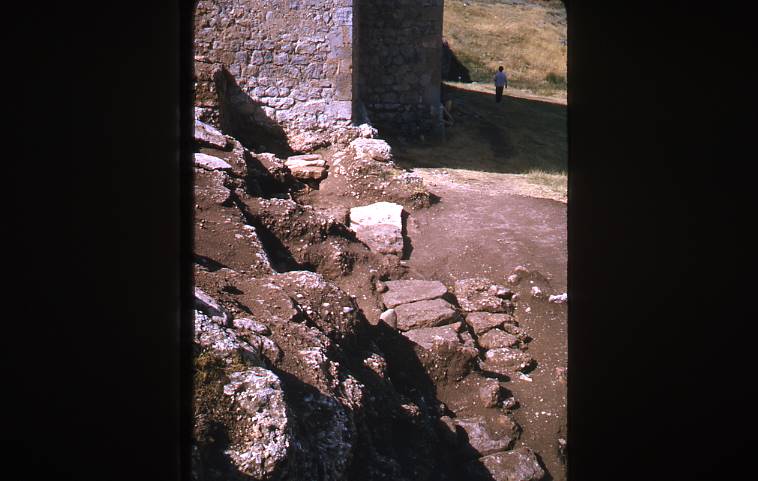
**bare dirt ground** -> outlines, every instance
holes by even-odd
[[[392,145],[399,163],[423,178],[430,191],[441,199],[432,207],[415,212],[409,219],[407,230],[412,247],[408,261],[411,275],[419,278],[439,280],[449,285],[457,279],[482,275],[502,283],[518,264],[545,276],[541,288],[553,294],[567,292],[567,242],[566,193],[532,183],[519,173],[533,167],[563,172],[567,171],[567,147],[565,127],[565,104],[546,99],[506,96],[504,104],[495,104],[488,92],[478,92],[457,88],[447,93],[455,98],[462,122],[449,129],[446,142],[415,146],[400,142]],[[566,472],[559,446],[559,439],[566,440],[566,385],[556,374],[556,369],[567,368],[567,306],[540,302],[521,302],[514,315],[530,336],[529,353],[537,360],[537,367],[529,373],[530,381],[516,378],[501,384],[514,394],[520,405],[513,414],[524,430],[519,443],[530,446],[539,454],[548,474],[545,479],[566,480]],[[440,394],[445,401],[455,403],[456,393]],[[520,290],[528,292],[529,283]]]
[[[518,264],[545,275],[554,294],[566,292],[566,269],[567,265],[565,204],[552,200],[527,197],[514,194],[508,180],[500,178],[487,188],[427,170],[423,176],[431,191],[441,198],[440,202],[428,209],[417,212],[410,218],[408,231],[413,247],[409,260],[410,270],[420,278],[440,280],[448,285],[458,279],[482,275],[502,283]],[[566,439],[566,386],[556,378],[556,368],[565,368],[567,363],[566,307],[545,303],[529,303],[530,313],[522,303],[516,311],[516,318],[532,339],[528,351],[537,361],[537,367],[529,373],[532,382],[516,378],[502,385],[514,394],[521,406],[514,411],[515,418],[524,429],[520,442],[533,448],[541,457],[547,472],[556,480],[566,480],[565,468],[560,459],[558,439]]]

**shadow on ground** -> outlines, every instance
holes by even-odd
[[[567,107],[559,103],[508,96],[508,90],[500,103],[495,102],[494,94],[450,86],[443,84],[443,97],[452,102],[451,114],[453,118],[453,125],[447,128],[444,139],[411,139],[400,136],[388,136],[396,162],[402,167],[410,169],[415,167],[463,169],[487,172],[521,174],[536,169],[551,173],[568,172]]]

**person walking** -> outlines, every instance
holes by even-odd
[[[503,66],[500,66],[497,73],[495,74],[494,79],[496,90],[495,101],[499,103],[501,100],[503,93],[503,89],[507,87],[507,78]]]

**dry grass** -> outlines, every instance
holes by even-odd
[[[539,169],[534,169],[526,173],[526,180],[532,184],[543,185],[550,189],[552,191],[565,197],[567,194],[567,172],[554,173],[546,172]]]
[[[566,12],[561,1],[452,0],[445,0],[443,34],[448,41],[452,51],[469,70],[472,80],[488,83],[499,65],[503,65],[509,77],[509,86],[527,90],[543,95],[565,94],[567,61],[566,32]]]
[[[455,178],[465,183],[481,185],[490,182],[507,184],[507,188],[520,194],[566,201],[568,160],[566,101],[559,99],[545,99],[507,88],[502,103],[494,103],[494,87],[489,84],[465,84],[444,82],[444,91],[452,106],[451,113],[456,122],[446,130],[444,141],[426,141],[390,139],[396,162],[403,168],[444,170],[450,173],[449,179]]]

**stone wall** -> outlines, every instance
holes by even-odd
[[[330,128],[352,124],[354,77],[352,73],[353,57],[353,0],[199,0],[196,7],[194,20],[195,76],[196,104],[203,118],[244,142],[255,143],[263,125],[268,133],[287,137],[293,150],[305,150],[328,140]]]
[[[248,145],[260,145],[272,137],[284,140],[292,151],[307,151],[333,140],[335,130],[369,120],[383,132],[419,133],[441,129],[440,94],[441,37],[443,0],[199,0],[194,12],[195,85],[196,105],[201,119],[214,125]]]
[[[362,0],[357,18],[361,41],[359,47],[358,64],[360,95],[372,124],[382,132],[391,132],[413,134],[421,132],[441,132],[442,126],[440,103],[442,43],[443,0]]]

